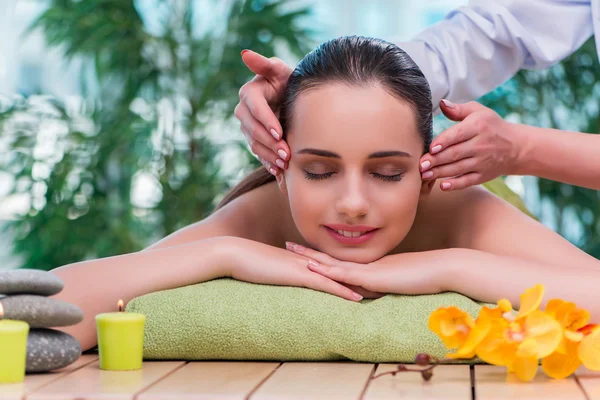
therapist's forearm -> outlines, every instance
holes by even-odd
[[[600,190],[600,135],[564,131],[553,129],[547,129],[518,124],[512,124],[513,134],[519,136],[520,152],[516,161],[515,169],[512,173],[519,175],[531,175],[583,187]]]

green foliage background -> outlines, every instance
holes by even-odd
[[[600,66],[593,36],[575,53],[561,62],[544,71],[521,71],[511,80],[496,90],[480,99],[482,103],[493,109],[502,116],[521,123],[570,131],[598,134],[600,130]],[[539,199],[531,209],[544,222],[576,245],[596,258],[600,258],[600,192],[544,179],[534,179],[534,192]]]
[[[179,228],[202,219],[212,210],[215,201],[228,187],[228,177],[220,173],[218,160],[223,146],[207,138],[207,130],[231,118],[238,96],[239,87],[253,76],[241,61],[239,52],[248,47],[268,56],[274,56],[276,46],[281,46],[301,58],[312,46],[309,30],[299,26],[299,20],[309,14],[307,9],[287,10],[285,1],[248,1],[214,2],[211,19],[222,31],[195,26],[195,1],[156,1],[156,7],[162,7],[161,35],[151,34],[132,0],[54,0],[30,29],[42,29],[49,46],[60,46],[68,58],[80,57],[91,62],[83,80],[87,103],[73,109],[50,98],[7,98],[0,106],[2,136],[9,139],[9,152],[1,157],[1,168],[16,177],[10,194],[26,193],[32,196],[31,209],[20,219],[9,223],[8,228],[15,236],[14,251],[24,258],[24,267],[48,270],[75,261],[136,251]],[[158,200],[145,207],[135,206],[131,198],[136,179],[141,172],[152,177],[159,191]],[[60,132],[56,142],[48,142],[46,133],[49,126]],[[253,158],[240,152],[248,164]],[[50,146],[49,152],[39,149]]]
[[[240,143],[233,145],[213,140],[207,132],[233,132],[242,139],[231,119],[240,86],[253,76],[240,61],[239,52],[247,47],[271,57],[283,49],[300,58],[313,47],[315,34],[301,24],[311,10],[289,8],[287,0],[214,2],[209,19],[213,25],[199,26],[195,0],[155,0],[160,16],[160,34],[150,30],[132,0],[54,0],[30,29],[42,31],[49,46],[59,47],[68,58],[85,60],[81,83],[86,102],[67,105],[46,96],[0,98],[0,137],[7,141],[9,151],[0,157],[0,168],[16,178],[9,194],[26,194],[32,198],[29,212],[6,226],[14,236],[14,252],[24,258],[23,267],[47,270],[76,261],[136,251],[178,229],[205,217],[230,184],[252,165],[258,165]],[[530,124],[597,133],[600,72],[592,39],[573,56],[545,72],[525,71],[480,100],[503,115]],[[565,221],[573,221],[580,226],[579,234],[568,238],[598,258],[600,254],[600,200],[596,192],[538,179],[537,190],[559,233],[567,234]],[[239,169],[236,174],[228,174],[219,168],[225,147],[237,149]],[[153,182],[154,194],[139,204],[131,196],[141,175]],[[496,182],[494,187],[506,196],[514,195]],[[47,138],[49,129],[59,133],[54,141]]]

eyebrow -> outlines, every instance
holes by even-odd
[[[330,151],[310,148],[305,148],[300,150],[295,154],[310,154],[318,156],[330,158],[341,159],[342,157],[338,154]],[[367,159],[374,159],[390,157],[411,157],[411,154],[401,151],[381,151],[370,154]]]

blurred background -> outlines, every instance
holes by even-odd
[[[253,77],[242,63],[239,54],[245,48],[281,58],[292,66],[318,43],[336,36],[358,34],[394,40],[407,40],[467,0],[431,0],[418,2],[406,0],[246,0],[4,0],[0,1],[0,129],[0,268],[51,269],[71,262],[137,251],[178,229],[208,215],[225,191],[258,163],[248,151],[233,114],[240,86]],[[510,120],[539,126],[594,133],[599,133],[600,70],[592,39],[570,58],[544,72],[526,71],[479,100]],[[600,258],[600,197],[597,192],[535,178],[510,176],[504,180],[538,219],[584,250]],[[451,124],[442,117],[435,117],[436,135]]]

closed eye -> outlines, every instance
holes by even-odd
[[[371,175],[376,178],[386,182],[396,182],[401,180],[404,176],[404,172],[392,175],[387,175],[376,173],[372,173]],[[321,180],[328,179],[336,173],[334,172],[330,172],[319,174],[312,173],[304,170],[305,176],[308,180]]]
[[[386,175],[375,173],[371,173],[374,177],[383,181],[390,182],[395,182],[399,181],[403,178],[404,174],[404,172],[401,173],[392,175]]]
[[[306,178],[310,180],[321,180],[326,179],[330,177],[335,173],[333,172],[329,172],[321,174],[317,174],[306,171],[304,171]]]

